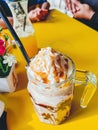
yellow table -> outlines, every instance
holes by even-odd
[[[6,105],[7,113],[7,120],[8,130],[46,130],[44,129],[51,130],[63,130],[67,129],[71,130],[84,129],[98,129],[98,89],[94,96],[86,109],[81,109],[79,106],[79,102],[82,91],[82,88],[75,88],[74,95],[75,93],[74,99],[72,104],[72,108],[70,116],[63,124],[56,126],[54,126],[46,124],[40,122],[34,111],[32,103],[29,97],[29,95],[26,89],[27,84],[27,80],[25,66],[26,64],[23,58],[19,59],[24,62],[22,66],[18,65],[17,68],[17,72],[19,81],[16,92],[8,94],[0,94],[0,99],[4,101]],[[68,55],[72,58],[75,63],[77,68],[85,70],[89,70],[95,73],[98,79],[98,32],[97,32],[73,19],[55,10],[51,11],[46,21],[37,23],[34,24],[35,29],[38,42],[38,47],[41,47],[50,46]]]

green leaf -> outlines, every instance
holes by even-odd
[[[0,32],[3,30],[1,26],[0,28]]]
[[[9,39],[8,35],[4,35],[5,40],[7,41]]]
[[[9,75],[11,68],[10,66],[9,69],[5,64],[4,68],[6,69],[6,72],[3,72],[1,68],[0,69],[0,78],[4,78]],[[6,67],[7,67],[7,68],[6,68]]]

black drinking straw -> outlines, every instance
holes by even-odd
[[[13,36],[13,37],[15,40],[23,55],[27,63],[29,64],[30,60],[27,54],[23,45],[22,44],[22,43],[19,38],[12,26],[8,20],[4,11],[2,7],[1,6],[0,4],[0,15],[1,17],[4,21],[6,25],[10,31]]]
[[[26,21],[26,16],[25,12],[23,8],[24,7],[22,7],[20,2],[18,2],[18,4],[21,10],[22,14],[24,14],[25,15],[24,18],[23,31],[25,31]]]

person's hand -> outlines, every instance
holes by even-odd
[[[49,2],[44,2],[41,7],[42,9],[46,9],[49,10],[50,6]]]
[[[76,7],[78,7],[79,10],[75,12],[74,13],[74,18],[81,18],[85,19],[90,20],[95,12],[93,11],[91,7],[87,4],[82,4],[78,1],[73,0],[74,3]]]
[[[79,10],[78,5],[77,7],[74,3],[74,1],[76,2],[81,0],[65,0],[64,0],[66,5],[66,8],[67,10],[72,12],[73,13],[77,12]]]
[[[35,8],[35,9],[30,11],[28,15],[32,23],[33,22],[37,22],[42,20],[46,20],[45,19],[48,13],[48,10],[47,9]]]

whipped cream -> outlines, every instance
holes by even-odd
[[[39,52],[35,57],[31,59],[30,66],[28,68],[28,72],[31,76],[30,75],[32,82],[35,81],[42,83],[48,84],[52,84],[59,83],[66,80],[70,74],[71,72],[69,71],[70,65],[69,67],[68,59],[61,54],[62,53],[57,52],[53,49],[50,47],[45,47],[47,48],[42,48]]]

